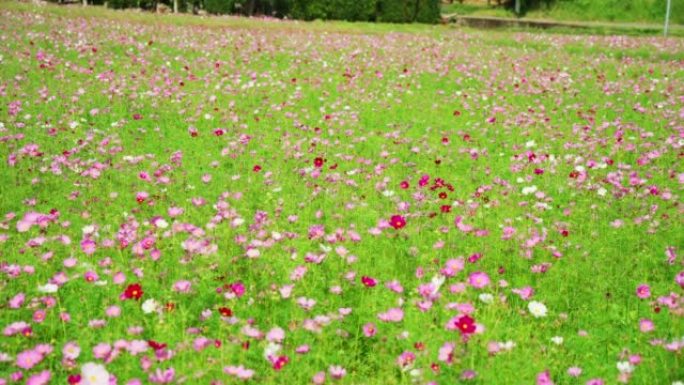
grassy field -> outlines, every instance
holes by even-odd
[[[284,384],[606,384],[667,385],[684,382],[684,226],[682,213],[684,120],[684,40],[678,38],[603,36],[470,31],[441,26],[334,23],[176,16],[0,2],[0,328],[0,384]]]
[[[526,11],[524,17],[534,19],[541,19],[557,21],[569,21],[631,23],[664,24],[666,10],[665,1],[659,0],[557,0],[547,4],[543,3]],[[467,0],[463,3],[455,2],[451,4],[443,4],[442,9],[442,14],[453,14],[477,16],[516,17],[513,9],[495,5],[495,1],[491,1],[489,6],[486,1],[472,0]],[[672,0],[671,17],[670,23],[684,26],[684,2]]]

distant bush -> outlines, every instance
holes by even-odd
[[[135,8],[139,5],[137,0],[109,0],[108,3],[108,7],[111,8],[116,9]]]
[[[308,20],[319,19],[330,19],[354,21],[377,21],[401,23],[410,22],[437,23],[440,18],[440,0],[292,0],[291,15],[295,18]]]
[[[440,0],[378,0],[377,15],[377,20],[385,22],[393,22],[397,23],[408,22],[437,23],[440,18]]]
[[[233,13],[235,9],[235,0],[204,0],[204,8],[208,13],[215,14],[226,14]]]
[[[371,21],[379,21],[400,23],[411,22],[434,23],[438,22],[440,18],[440,0],[202,0],[202,8],[212,14],[227,14],[264,15],[309,20],[321,19],[326,20]],[[116,9],[138,7],[145,9],[154,9],[160,0],[109,0],[109,6]],[[186,0],[181,2],[181,9],[191,9],[197,0]]]

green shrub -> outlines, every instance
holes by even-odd
[[[119,9],[132,8],[137,7],[137,0],[108,0],[108,8]]]
[[[399,23],[408,22],[437,23],[440,18],[440,0],[379,0],[377,18],[378,21]]]
[[[215,14],[229,14],[235,11],[235,0],[204,0],[204,8],[208,13]]]

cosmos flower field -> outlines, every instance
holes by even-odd
[[[680,384],[684,379],[684,232],[682,193],[684,182],[684,39],[476,31],[444,27],[386,26],[142,15],[93,9],[71,13],[55,6],[36,7],[0,4],[0,384],[450,384]]]

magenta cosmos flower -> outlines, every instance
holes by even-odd
[[[651,293],[649,285],[645,284],[642,284],[637,287],[636,292],[637,297],[641,299],[645,299],[650,297]]]
[[[403,216],[399,215],[393,215],[390,219],[389,224],[395,229],[400,229],[406,226],[406,220]]]

